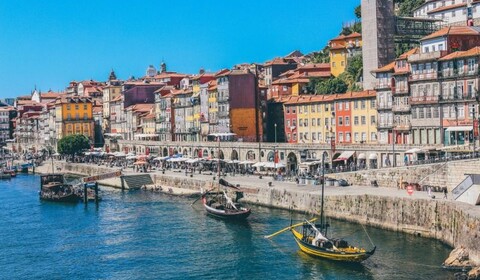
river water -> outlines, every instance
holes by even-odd
[[[123,192],[106,188],[102,189],[103,200],[97,209],[91,202],[86,209],[83,204],[72,205],[43,202],[38,199],[39,176],[21,175],[9,181],[0,181],[0,279],[452,279],[454,274],[439,267],[452,248],[434,240],[367,227],[368,233],[377,246],[377,252],[370,259],[359,265],[351,265],[312,258],[299,251],[289,231],[270,240],[262,237],[289,225],[291,218],[297,222],[304,217],[299,214],[291,214],[286,211],[253,206],[253,212],[246,223],[232,223],[206,216],[200,203],[190,206],[192,199],[175,197],[148,192]],[[360,225],[339,221],[329,221],[336,236],[343,236],[366,247],[370,246],[367,236]]]

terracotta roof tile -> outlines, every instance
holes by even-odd
[[[450,60],[452,59],[465,57],[480,56],[480,46],[477,46],[473,48],[466,51],[460,51],[454,52],[443,57],[438,60],[440,61]]]
[[[385,72],[389,72],[394,70],[395,62],[395,61],[392,62],[378,69],[371,71],[374,73]]]
[[[449,26],[451,27],[446,27],[439,30],[419,40],[425,40],[452,35],[475,35],[480,36],[480,27],[459,26]]]

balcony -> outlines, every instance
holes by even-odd
[[[409,88],[407,87],[395,87],[393,88],[392,89],[392,94],[395,95],[399,95],[408,94],[409,92]]]
[[[377,107],[376,105],[377,110],[391,110],[392,108],[392,103],[377,103]]]
[[[472,102],[476,101],[476,97],[474,93],[462,93],[458,94],[449,94],[444,96],[444,95],[439,96],[439,102],[442,103],[461,102]]]
[[[438,72],[438,76],[439,78],[448,79],[461,79],[473,77],[480,75],[480,70],[478,66],[475,66],[472,70],[468,71],[464,71],[460,73],[458,69],[454,68],[448,68]]]
[[[422,53],[410,55],[408,58],[408,62],[411,63],[427,61],[432,61],[437,59],[447,54],[447,51],[436,51],[434,52]]]
[[[222,96],[224,97],[218,97],[217,100],[218,103],[225,103],[229,101],[229,97],[228,97]]]
[[[378,90],[392,89],[391,88],[391,83],[377,82],[375,85],[375,89]]]
[[[393,124],[390,122],[380,122],[382,123],[377,123],[377,129],[391,129],[393,128]]]
[[[195,134],[199,132],[200,132],[200,128],[198,127],[190,127],[188,130],[190,133]]]
[[[411,124],[398,124],[396,125],[395,125],[394,129],[397,131],[410,131],[412,127]]]
[[[170,133],[170,129],[166,128],[160,128],[159,130],[158,128],[158,133],[161,134]]]
[[[411,98],[410,96],[409,102],[411,105],[418,104],[434,104],[438,103],[439,99],[438,96],[412,96]]]
[[[220,111],[222,112],[218,112],[218,117],[221,118],[228,118],[229,116],[229,111]]]
[[[395,112],[401,113],[402,112],[409,112],[411,108],[412,107],[408,104],[394,104],[392,107],[392,111]]]
[[[166,117],[164,116],[160,116],[156,118],[157,123],[161,123],[166,121]]]
[[[410,81],[430,80],[433,80],[438,78],[438,73],[435,71],[430,71],[432,72],[424,73],[412,73],[412,75],[410,77]]]

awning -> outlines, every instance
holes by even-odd
[[[445,131],[450,132],[468,131],[472,131],[473,130],[473,126],[456,126],[452,127],[448,127]]]
[[[356,151],[345,151],[341,153],[339,157],[334,160],[335,161],[344,161],[349,159],[355,152]]]
[[[369,160],[377,160],[377,154],[370,154],[369,156]]]
[[[366,154],[364,153],[360,153],[357,158],[360,159],[366,159]]]
[[[413,148],[408,150],[404,153],[411,154],[416,153],[420,153],[425,152],[421,149],[417,148]]]

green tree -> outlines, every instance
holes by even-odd
[[[309,62],[314,63],[329,63],[330,61],[330,51],[329,46],[325,46],[323,50],[316,52],[311,53],[309,56]]]
[[[70,135],[66,136],[59,140],[57,147],[58,152],[61,154],[74,156],[75,154],[80,152],[86,149],[89,149],[90,147],[89,139],[84,135],[80,134],[72,134],[74,135]]]
[[[348,86],[345,81],[337,77],[334,77],[327,80],[322,81],[318,82],[315,86],[315,93],[324,95],[327,94],[344,93],[348,90]]]
[[[398,16],[403,16],[405,17],[412,16],[414,10],[422,5],[425,1],[423,0],[397,0],[395,1],[398,6]]]
[[[361,19],[361,5],[359,5],[354,9],[354,13],[357,18],[357,19]]]

